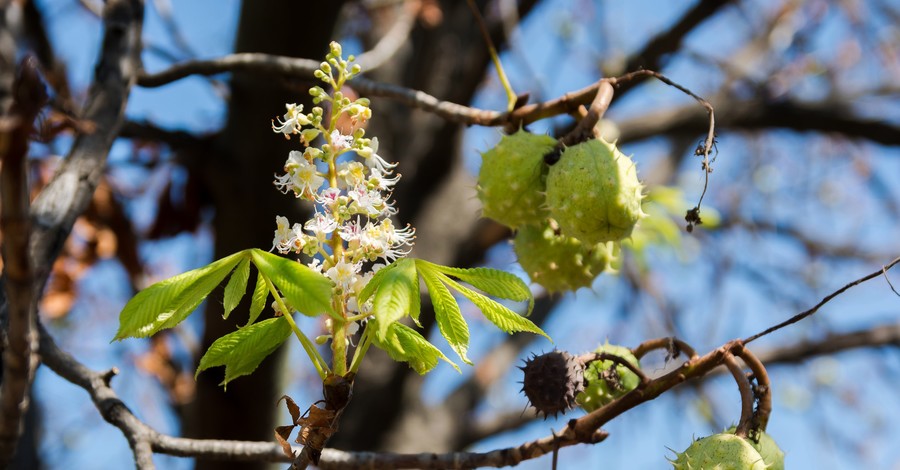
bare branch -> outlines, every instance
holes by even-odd
[[[771,388],[768,373],[763,364],[749,349],[745,348],[735,352],[748,366],[753,374],[753,378],[756,382],[755,388],[753,389],[757,404],[756,408],[753,412],[753,420],[751,424],[755,435],[756,430],[765,431],[768,423],[772,408],[772,403]]]
[[[726,353],[724,361],[725,365],[734,379],[738,387],[741,398],[741,414],[738,426],[735,431],[736,435],[747,438],[753,415],[753,408],[754,400],[749,381],[741,368],[731,353]]]
[[[676,21],[672,27],[656,36],[651,40],[638,52],[629,59],[622,71],[636,70],[640,68],[658,70],[662,68],[662,60],[665,55],[676,51],[680,48],[682,40],[700,24],[717,13],[722,7],[730,2],[726,0],[701,0]],[[636,81],[623,85],[618,93],[625,95],[641,82]]]
[[[846,350],[864,347],[870,347],[891,346],[900,347],[900,324],[892,323],[846,333],[828,335],[820,340],[814,341],[803,341],[796,344],[788,345],[762,352],[756,355],[760,361],[767,364],[784,363],[798,363],[814,357],[832,354]]]
[[[814,105],[792,102],[769,102],[762,100],[715,101],[720,127],[735,129],[762,129],[781,128],[799,131],[812,131],[841,134],[846,136],[865,139],[884,145],[900,145],[900,127],[881,120],[861,117],[848,110],[852,105],[847,102],[834,102],[821,105]],[[708,122],[704,115],[691,106],[682,106],[618,122],[623,142],[640,140],[663,134],[693,136],[706,130]]]
[[[646,341],[631,350],[636,358],[640,359],[650,351],[663,349],[667,352],[667,356],[674,359],[681,354],[686,355],[690,360],[699,356],[693,348],[685,342],[675,337],[670,337],[666,338],[660,338]]]
[[[2,255],[6,294],[8,301],[8,324],[3,352],[3,374],[0,389],[0,466],[9,466],[23,428],[22,419],[29,406],[28,395],[38,361],[35,354],[37,341],[36,332],[33,266],[28,257],[28,246],[31,233],[27,168],[28,139],[33,129],[33,122],[47,100],[47,94],[39,75],[37,58],[27,56],[23,61],[13,87],[13,100],[9,115],[0,119],[0,206],[0,231],[3,235]]]
[[[796,323],[805,318],[814,314],[824,305],[847,290],[855,286],[872,279],[886,274],[886,271],[890,269],[900,262],[900,256],[877,271],[862,277],[849,283],[825,297],[817,304],[813,307],[792,317],[785,321],[769,328],[759,333],[753,335],[745,339],[743,343],[749,343],[755,340],[792,324]]]
[[[588,109],[586,114],[579,122],[574,129],[561,139],[560,143],[565,146],[571,146],[585,141],[594,137],[596,124],[600,121],[610,105],[614,94],[614,89],[612,84],[606,80],[602,80],[597,83],[598,88],[597,92]]]
[[[212,140],[212,136],[197,135],[181,130],[169,130],[161,128],[147,122],[129,121],[125,121],[122,126],[119,132],[119,137],[149,141],[159,142],[167,145],[175,149],[186,148],[194,148],[205,145]]]
[[[139,68],[143,4],[142,0],[117,0],[107,2],[104,14],[105,33],[103,46],[86,102],[84,119],[95,124],[95,132],[78,134],[69,154],[52,180],[36,198],[31,211],[34,231],[31,243],[31,258],[35,267],[36,291],[40,292],[52,266],[77,217],[86,209],[103,174],[108,152],[121,126],[129,91]]]
[[[412,454],[398,454],[367,452],[349,452],[327,449],[323,452],[319,467],[324,470],[353,470],[361,468],[376,469],[420,468],[425,469],[451,469],[485,467],[497,467],[514,466],[526,460],[534,459],[552,452],[559,448],[577,444],[580,442],[570,437],[565,438],[552,435],[514,447],[499,449],[484,453],[468,452],[454,452],[439,454],[430,453]],[[601,442],[607,437],[607,433],[599,431],[590,438],[591,443]]]
[[[143,72],[138,76],[137,85],[149,88],[162,86],[192,75],[210,76],[222,73],[244,71],[264,74],[268,74],[312,80],[314,71],[318,69],[320,62],[309,59],[293,58],[260,53],[237,53],[214,59],[184,61],[160,72],[154,73]]]
[[[397,17],[388,31],[378,42],[373,48],[359,55],[356,61],[364,71],[371,71],[376,69],[388,62],[407,41],[414,25],[417,13],[421,6],[417,2],[406,0],[403,5],[401,13]]]
[[[110,381],[116,373],[115,369],[103,373],[90,370],[70,355],[60,349],[50,335],[45,331],[41,331],[40,344],[40,352],[44,364],[62,378],[86,390],[103,418],[108,422],[119,428],[128,440],[135,454],[135,458],[140,468],[152,468],[152,462],[149,458],[148,450],[178,456],[225,460],[284,462],[289,461],[275,442],[258,442],[186,439],[163,435],[140,421],[120,399],[110,385]]]

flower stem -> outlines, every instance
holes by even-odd
[[[323,359],[316,349],[314,344],[299,328],[296,324],[289,310],[281,297],[268,277],[264,277],[267,285],[284,317],[289,324],[296,337],[297,337],[312,362],[318,373],[323,380],[330,372],[327,362]]]
[[[371,329],[367,326],[364,331],[359,345],[356,349],[350,366],[350,372],[355,373],[357,372],[364,357],[368,349],[372,342],[372,336]]]

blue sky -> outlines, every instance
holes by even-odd
[[[654,277],[667,296],[690,312],[681,323],[681,335],[701,351],[755,332],[814,304],[823,294],[873,269],[871,265],[851,262],[811,265],[809,279],[799,279],[783,267],[802,265],[809,261],[801,247],[783,240],[739,231],[686,240],[680,248],[653,250],[648,254]],[[816,360],[804,366],[773,367],[775,406],[769,430],[786,452],[788,468],[848,468],[862,464],[854,459],[863,454],[868,468],[899,468],[900,450],[890,443],[900,442],[900,409],[894,387],[900,364],[896,351],[854,351]],[[733,198],[732,187],[766,186],[770,197],[750,200],[737,209],[746,218],[769,216],[825,239],[876,248],[898,239],[897,221],[876,222],[883,209],[865,193],[865,182],[841,179],[851,165],[824,140],[782,131],[767,134],[765,142],[740,134],[719,134],[720,156],[707,205],[722,207]],[[523,26],[503,60],[515,88],[547,99],[598,80],[597,63],[626,55],[671,22],[683,10],[666,1],[609,2],[589,15],[579,15],[587,2],[580,0],[554,0],[543,2]],[[98,264],[78,288],[85,293],[64,323],[51,326],[62,346],[94,369],[118,366],[123,372],[114,382],[117,391],[140,417],[162,432],[178,434],[178,426],[156,381],[129,364],[147,346],[141,340],[107,344],[116,329],[115,318],[129,296],[127,287],[111,280],[123,278],[122,266],[109,260]],[[682,450],[695,438],[714,432],[694,391],[685,387],[638,408],[609,424],[610,440],[596,446],[579,446],[561,451],[560,468],[600,467],[619,468],[665,468],[666,447]],[[51,468],[65,461],[68,468],[123,468],[132,456],[119,430],[103,422],[84,393],[42,368],[35,383],[38,402],[51,427],[46,428],[42,452]],[[606,339],[632,346],[653,335],[662,336],[657,306],[643,299],[623,315],[621,306],[632,301],[617,278],[602,276],[593,287],[565,296],[546,329],[559,346],[575,352],[589,350]],[[134,88],[127,111],[129,118],[150,121],[162,127],[205,133],[217,130],[224,121],[224,101],[207,79],[193,77],[156,89]],[[845,331],[897,318],[897,302],[890,303],[883,284],[876,281],[853,290],[811,320],[758,342],[761,349],[806,337],[815,339],[827,331]],[[41,2],[57,52],[68,63],[73,89],[83,90],[90,78],[101,34],[100,23],[72,2]],[[176,2],[174,14],[192,49],[202,58],[229,53],[237,20],[237,0]],[[198,232],[142,247],[142,254],[162,273],[174,274],[209,262],[209,232]],[[724,58],[754,33],[734,8],[726,8],[722,16],[686,38],[687,47],[697,52]],[[652,84],[622,100],[609,115],[613,120],[668,106],[687,104],[692,101],[670,88]],[[699,93],[712,92],[722,79],[715,71],[681,58],[666,67],[666,74]],[[721,377],[703,383],[702,390],[726,425],[738,418],[739,400],[734,383]],[[524,406],[516,371],[492,388],[481,414]],[[547,420],[478,444],[475,450],[488,450],[547,435],[565,422]],[[470,128],[464,139],[465,164],[476,173],[482,152],[500,137],[496,129]],[[737,267],[717,285],[719,301],[690,304],[691,299],[710,295],[710,279],[718,275],[707,264],[714,255],[730,252]],[[859,143],[876,173],[899,174],[897,150]],[[153,7],[148,7],[144,35],[148,45],[179,55]],[[464,377],[441,365],[426,381],[427,401],[434,403]],[[647,167],[673,150],[665,141],[653,139],[622,148]],[[313,371],[296,373],[287,392],[302,402],[319,398]],[[813,55],[827,50],[847,29],[835,13],[816,38]],[[474,105],[501,110],[505,97],[491,71]],[[817,148],[837,153],[828,168],[807,168],[808,160],[783,158],[786,152],[801,155]],[[703,185],[695,160],[682,169],[678,184],[692,199]],[[829,193],[834,200],[815,200],[805,188],[829,181],[852,185]],[[476,357],[501,339],[491,332],[474,331],[471,357]],[[490,253],[491,265],[515,269],[515,258],[508,246],[499,246]],[[789,91],[799,99],[816,99],[824,92],[814,78]],[[797,298],[760,289],[760,272],[788,290],[796,284]],[[145,67],[153,72],[169,63],[155,52],[144,53]],[[190,468],[190,460],[156,456],[162,468]],[[139,227],[149,201],[135,201],[129,207]],[[755,148],[771,152],[756,169],[746,167]],[[114,147],[110,162],[123,161],[131,150],[123,143]],[[535,132],[546,132],[558,123],[552,119],[532,126]],[[521,468],[548,468],[548,458],[524,463]],[[774,10],[776,1],[756,2],[762,12]],[[554,346],[538,339],[533,351],[549,350]],[[195,320],[185,325],[189,333],[203,327]],[[98,465],[97,452],[110,457]],[[865,84],[866,74],[860,73],[857,83]],[[897,204],[897,190],[889,195]]]

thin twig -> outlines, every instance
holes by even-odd
[[[723,359],[725,365],[731,373],[738,387],[741,398],[741,412],[740,419],[735,431],[735,434],[741,437],[747,437],[753,419],[754,399],[749,380],[735,359],[732,353],[728,352]]]
[[[680,354],[685,354],[689,359],[693,359],[699,356],[693,348],[685,342],[675,337],[668,337],[649,340],[642,343],[631,351],[639,360],[645,355],[651,351],[656,350],[665,350],[670,357],[674,359]]]
[[[758,427],[761,432],[766,430],[772,406],[771,387],[768,374],[762,362],[746,347],[735,352],[748,366],[751,370],[756,381],[756,386],[754,392],[757,402],[757,406],[754,412],[753,426]]]
[[[415,22],[418,11],[420,7],[417,2],[407,0],[402,7],[402,11],[394,21],[391,27],[373,48],[359,55],[356,59],[356,63],[359,64],[364,71],[371,71],[380,67],[389,61],[404,44],[406,44]]]
[[[496,70],[499,80],[507,95],[507,112],[512,111],[516,104],[517,99],[515,94],[502,66],[498,53],[494,45],[487,27],[481,14],[474,0],[467,0],[467,3],[475,18],[484,41]]]
[[[792,324],[796,323],[814,314],[824,305],[839,295],[851,288],[872,279],[883,275],[897,264],[900,263],[900,256],[880,269],[872,273],[862,277],[847,284],[823,298],[821,301],[811,308],[794,316],[783,322],[769,328],[759,333],[752,335],[742,341],[746,344]]]
[[[653,76],[698,100],[712,116],[710,104],[686,88],[655,72],[644,70],[614,78],[604,79],[596,83],[545,102],[522,106],[509,113],[475,108],[439,99],[422,91],[371,80],[361,76],[354,79],[351,86],[363,95],[390,98],[437,115],[451,122],[492,127],[508,125],[516,127],[550,117],[574,112],[579,106],[591,103],[603,83],[614,85],[645,76]],[[136,84],[145,87],[158,87],[194,75],[209,76],[229,72],[239,72],[274,75],[310,80],[319,66],[319,61],[258,53],[237,53],[218,58],[206,60],[191,60],[176,64],[165,70],[154,73],[141,73]],[[705,149],[711,151],[714,134],[710,133]],[[711,116],[710,129],[714,129],[714,121]]]
[[[600,80],[597,84],[597,92],[588,109],[587,113],[579,122],[574,129],[560,140],[560,144],[567,146],[572,146],[590,139],[594,137],[594,132],[596,124],[600,121],[610,105],[614,94],[614,89],[609,80]]]
[[[891,282],[888,275],[887,274],[887,268],[883,266],[882,272],[888,285],[895,295],[900,296],[900,295]]]
[[[595,361],[609,361],[627,368],[639,378],[642,383],[649,383],[650,380],[639,367],[636,366],[629,361],[615,354],[605,353],[588,353],[578,357],[579,362],[580,361],[586,366]]]
[[[670,86],[674,87],[680,91],[690,96],[706,109],[708,116],[708,123],[707,136],[702,147],[698,147],[695,153],[703,156],[702,167],[704,171],[704,186],[696,206],[688,211],[685,217],[688,232],[692,231],[694,226],[702,224],[700,216],[700,209],[703,199],[707,192],[709,183],[709,175],[712,171],[709,155],[712,152],[716,142],[715,137],[715,115],[714,110],[711,104],[685,87],[680,85],[657,72],[650,70],[640,70],[629,73],[617,78],[611,79],[614,85],[620,81],[631,80],[637,77],[646,76],[651,76]]]

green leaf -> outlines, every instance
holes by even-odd
[[[376,332],[379,339],[384,340],[390,325],[401,319],[419,306],[414,304],[418,299],[419,286],[415,263],[412,259],[401,259],[392,264],[396,266],[386,274],[375,291],[373,305],[373,314],[378,320]]]
[[[409,313],[411,318],[416,325],[421,328],[422,326],[419,320],[420,315],[421,311],[421,304],[420,287],[418,277],[416,277],[413,282],[415,287],[411,290],[412,297],[410,301],[410,309]]]
[[[456,300],[434,271],[428,268],[419,270],[429,292],[435,313],[436,322],[442,335],[451,347],[459,356],[461,360],[470,365],[474,364],[466,357],[469,341],[469,330]]]
[[[262,311],[265,308],[269,293],[264,275],[258,271],[256,283],[251,299],[251,303],[247,325],[253,324],[259,316]]]
[[[324,313],[333,313],[332,302],[332,282],[325,276],[293,260],[275,255],[259,249],[254,249],[250,251],[254,263],[262,274],[269,279],[282,294],[287,302],[295,309],[304,315],[315,316]]]
[[[209,294],[234,268],[239,262],[247,256],[247,250],[234,254],[205,266],[156,283],[141,291],[128,302],[120,314],[120,325],[113,341],[120,340],[129,337],[147,337],[163,329],[174,327],[190,315]]]
[[[508,333],[519,332],[530,332],[538,334],[550,339],[548,335],[532,322],[493,300],[479,293],[464,287],[443,274],[438,274],[446,284],[459,292],[479,308],[488,320],[495,324],[500,329]]]
[[[358,295],[358,302],[361,304],[368,301],[389,274],[399,266],[403,266],[399,262],[395,262],[379,269]]]
[[[276,350],[291,335],[291,328],[288,322],[282,316],[265,320],[237,330],[218,339],[213,343],[201,359],[195,377],[202,371],[212,367],[225,365],[226,369],[222,386],[238,377],[252,373],[266,357]]]
[[[237,267],[232,273],[224,293],[224,309],[223,318],[227,319],[229,315],[236,307],[245,294],[246,289],[249,277],[250,269],[249,258],[245,258],[240,261]]]
[[[395,321],[389,325],[384,339],[373,337],[373,343],[381,349],[387,352],[392,359],[401,362],[406,362],[417,372],[423,375],[435,367],[440,359],[449,363],[459,372],[459,367],[451,361],[437,348],[430,343],[415,330]]]
[[[528,308],[525,315],[529,315],[533,309],[534,301],[533,296],[527,284],[516,275],[500,270],[489,268],[458,268],[439,265],[422,260],[415,260],[420,268],[431,269],[441,273],[455,277],[492,296],[515,301],[528,301]]]

